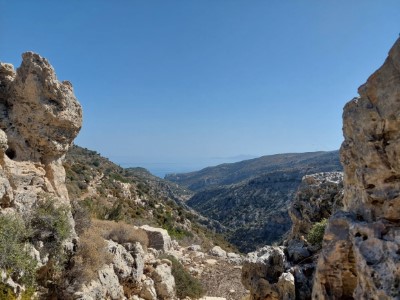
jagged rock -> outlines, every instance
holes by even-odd
[[[287,275],[282,279],[280,284],[278,284],[279,279],[287,267],[286,257],[282,247],[272,246],[266,246],[257,251],[247,254],[244,260],[242,271],[242,283],[250,292],[250,300],[275,299],[283,299],[283,297],[288,292],[280,288],[286,288]],[[293,282],[293,290],[294,288],[294,280]]]
[[[339,172],[324,172],[304,176],[297,192],[294,200],[290,207],[289,212],[293,224],[288,237],[287,240],[300,240],[302,236],[306,236],[314,223],[318,222],[325,218],[329,218],[333,212],[342,206],[343,190],[343,173]]]
[[[0,157],[2,158],[4,154],[8,147],[8,142],[6,133],[2,130],[0,128]]]
[[[157,294],[158,297],[162,299],[173,299],[175,296],[175,280],[171,273],[171,268],[169,265],[165,264],[159,264],[155,269],[152,275],[152,277],[154,281],[155,287]]]
[[[290,273],[282,273],[278,280],[277,287],[279,292],[280,300],[292,300],[296,299],[295,287],[294,276]]]
[[[118,277],[115,273],[112,265],[107,265],[100,270],[98,279],[91,281],[88,285],[83,285],[79,291],[74,293],[74,299],[81,300],[97,300],[106,299],[119,300],[126,299],[124,295],[123,289],[119,282]]]
[[[325,172],[304,176],[295,198],[290,208],[290,214],[293,224],[287,238],[283,244],[287,247],[268,247],[257,254],[252,254],[253,258],[250,261],[257,261],[257,256],[276,257],[270,261],[259,259],[259,263],[255,264],[249,264],[249,257],[245,259],[245,261],[242,271],[242,281],[250,290],[252,294],[252,299],[262,298],[268,296],[274,299],[294,299],[295,294],[297,299],[311,299],[312,283],[319,248],[309,244],[306,239],[307,234],[315,222],[319,222],[324,218],[329,218],[331,212],[340,207],[343,196],[342,173],[338,172]],[[259,273],[255,274],[250,268],[261,268]],[[275,269],[275,276],[266,276],[267,272],[271,272]],[[249,280],[253,276],[253,281]],[[243,280],[247,281],[246,285]]]
[[[221,247],[217,246],[214,246],[209,252],[211,255],[223,258],[226,258],[227,255],[225,249],[224,251]]]
[[[82,122],[82,116],[81,107],[74,96],[72,86],[68,81],[58,82],[54,70],[47,60],[32,52],[25,52],[23,56],[22,65],[18,68],[15,76],[6,89],[6,103],[9,107],[8,114],[8,120],[2,120],[1,127],[7,133],[9,146],[13,152],[14,160],[23,161],[27,160],[44,163],[53,161],[63,156],[80,130]]]
[[[193,251],[201,251],[201,246],[199,245],[190,245],[188,248],[188,250]]]
[[[68,195],[65,184],[65,173],[62,163],[62,159],[80,130],[82,122],[82,110],[73,93],[72,85],[68,82],[58,82],[54,70],[47,60],[38,55],[31,52],[23,53],[23,60],[21,65],[15,73],[12,65],[0,63],[0,148],[0,152],[7,155],[0,155],[0,178],[2,182],[8,182],[14,191],[5,195],[11,200],[7,203],[19,212],[27,211],[35,204],[40,193],[47,193],[62,202],[68,204]]]
[[[154,281],[150,278],[146,278],[142,283],[142,288],[140,292],[140,297],[141,297],[147,300],[156,300],[157,298],[157,294],[154,285]]]
[[[171,239],[168,233],[165,229],[152,227],[147,225],[142,225],[144,226],[139,227],[144,230],[146,233],[148,237],[149,243],[149,248],[153,248],[159,250],[161,250],[165,252],[169,250],[172,246]]]
[[[326,230],[323,245],[316,272],[313,290],[313,299],[398,299],[400,295],[400,262],[399,258],[400,240],[400,154],[399,150],[400,144],[400,40],[397,40],[383,65],[358,89],[360,96],[346,104],[343,115],[343,130],[345,139],[341,149],[341,160],[344,167],[344,211],[336,213],[331,219]]]
[[[232,252],[228,252],[230,253],[227,253],[228,262],[233,263],[231,264],[236,264],[238,265],[242,263],[242,257],[238,254]]]
[[[134,246],[137,249],[136,254],[141,253],[141,255],[136,255],[136,259],[123,246],[110,240],[108,241],[108,251],[113,254],[113,266],[115,271],[117,275],[120,280],[132,279],[137,282],[140,281],[143,274],[143,269],[144,265],[143,258],[143,251],[140,243],[137,243],[133,246],[132,244],[129,245],[132,252]]]

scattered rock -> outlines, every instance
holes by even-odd
[[[142,225],[144,226],[139,227],[144,230],[146,233],[148,237],[149,243],[149,248],[152,248],[166,252],[167,251],[171,248],[172,244],[171,239],[168,233],[165,229],[152,227],[147,225]]]
[[[156,291],[159,298],[164,299],[173,299],[175,296],[175,280],[171,273],[171,268],[169,265],[165,264],[161,264],[157,266],[152,275],[152,277],[154,281]]]
[[[156,300],[157,298],[157,294],[154,285],[154,281],[150,278],[146,278],[142,283],[142,288],[140,292],[140,297],[147,300]]]
[[[242,270],[242,283],[250,291],[251,299],[256,300],[267,299],[283,299],[283,296],[287,294],[287,291],[281,289],[286,287],[286,283],[277,284],[281,276],[284,272],[287,264],[285,255],[282,247],[272,246],[266,246],[257,251],[249,253],[245,258]],[[287,276],[285,276],[283,280],[286,282]]]
[[[209,252],[211,255],[223,258],[226,258],[227,256],[226,251],[222,249],[222,248],[218,246],[214,246]]]
[[[193,251],[201,251],[201,246],[199,245],[194,245],[194,244],[190,246],[189,245],[188,250]]]

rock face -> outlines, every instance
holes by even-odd
[[[400,293],[400,171],[400,40],[397,40],[383,65],[359,89],[360,96],[346,104],[343,115],[343,130],[345,139],[341,149],[341,158],[344,169],[344,210],[335,214],[330,221],[325,234],[322,253],[319,259],[314,284],[313,299],[399,299]]]
[[[144,226],[139,227],[144,230],[146,233],[148,237],[149,243],[149,247],[150,247],[157,250],[168,251],[171,247],[171,239],[168,233],[165,229],[152,227],[147,225],[142,225]]]
[[[242,270],[242,282],[245,287],[250,290],[250,298],[256,300],[269,299],[273,300],[286,299],[295,299],[295,288],[293,275],[289,273],[284,273],[288,266],[283,249],[284,248],[272,246],[266,246],[259,250],[248,254],[244,262]]]
[[[336,210],[342,206],[343,192],[343,172],[323,172],[304,176],[298,190],[295,198],[289,210],[289,214],[293,224],[289,234],[286,240],[300,240],[302,236],[306,236],[310,230],[313,224],[331,216],[332,212]]]
[[[47,60],[31,52],[23,53],[23,62],[16,72],[11,64],[0,63],[0,210],[15,210],[19,212],[27,211],[36,203],[39,193],[47,193],[60,201],[68,203],[68,195],[65,183],[65,172],[62,166],[62,159],[81,128],[82,120],[82,110],[73,93],[72,84],[66,81],[58,82],[54,70]]]
[[[342,206],[343,190],[343,174],[339,172],[325,172],[304,176],[289,211],[293,225],[282,247],[267,246],[256,252],[250,253],[245,259],[242,271],[242,282],[250,291],[250,299],[256,299],[283,299],[311,299],[313,277],[320,247],[307,241],[307,236],[314,224],[329,217],[331,213]]]

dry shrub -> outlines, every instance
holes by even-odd
[[[138,242],[142,245],[145,250],[148,246],[148,239],[147,235],[145,231],[141,229],[125,223],[123,222],[119,222],[100,220],[93,220],[93,226],[97,228],[104,239],[110,239],[120,244],[127,243],[131,243]]]
[[[100,233],[95,227],[91,227],[91,228],[83,233],[80,237],[78,246],[77,251],[73,259],[73,266],[70,272],[70,276],[80,284],[86,282],[88,282],[98,277],[98,272],[103,266],[112,262],[112,257],[107,248],[107,243],[103,238]]]

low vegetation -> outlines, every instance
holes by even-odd
[[[119,222],[100,220],[93,220],[93,228],[96,228],[96,230],[103,238],[108,240],[112,240],[120,244],[129,243],[133,243],[138,242],[145,248],[147,248],[149,243],[147,235],[145,231],[141,229],[125,223],[123,222]]]
[[[27,288],[34,286],[35,282],[36,261],[29,254],[27,243],[30,236],[30,231],[24,221],[20,217],[13,215],[0,215],[0,268],[6,271],[9,276],[15,279],[22,284],[26,285]]]
[[[160,258],[166,258],[172,262],[172,270],[171,272],[175,279],[176,294],[178,298],[183,299],[189,297],[193,299],[197,299],[203,296],[206,292],[199,280],[191,275],[176,258],[170,255],[165,255]]]
[[[322,246],[322,243],[325,230],[327,223],[327,219],[323,219],[319,222],[314,223],[307,236],[307,239],[311,244],[319,246]]]
[[[112,256],[108,251],[106,242],[95,228],[91,227],[92,228],[84,232],[80,237],[76,253],[72,258],[72,267],[69,271],[68,274],[74,283],[81,284],[97,278],[99,270],[105,265],[112,262]]]

